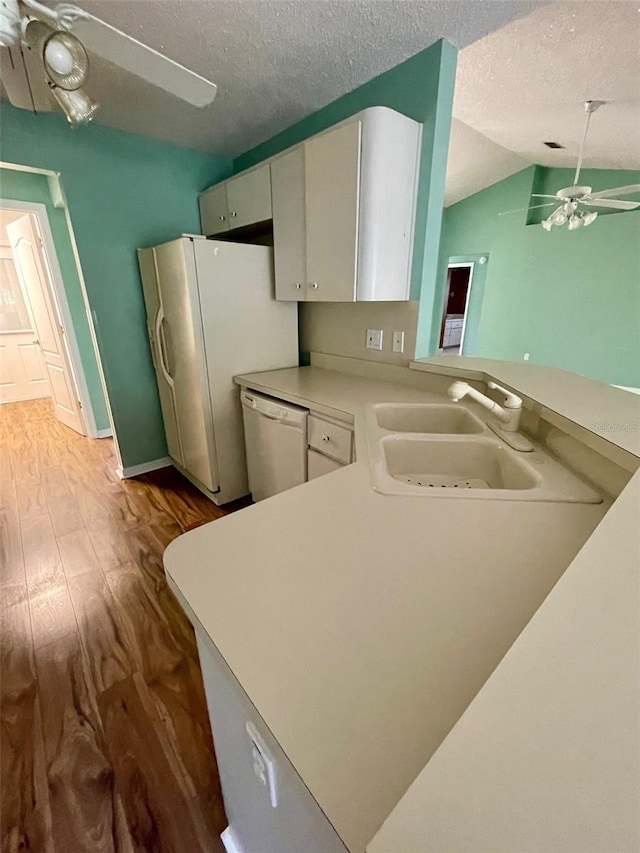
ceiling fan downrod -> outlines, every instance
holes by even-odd
[[[581,144],[579,154],[576,170],[573,183],[575,188],[578,184],[580,174],[582,167],[585,144],[588,133],[591,116],[597,109],[605,103],[604,101],[596,100],[588,100],[584,102],[584,108],[586,112],[586,118],[585,127]]]

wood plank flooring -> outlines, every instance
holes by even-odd
[[[168,543],[183,532],[227,514],[205,498],[172,468],[127,481],[119,481],[111,439],[91,440],[74,433],[53,419],[48,399],[0,405],[0,610],[2,618],[0,646],[0,846],[1,852],[94,853],[151,851],[161,853],[221,853],[219,835],[226,824],[194,633],[166,583],[161,556]]]

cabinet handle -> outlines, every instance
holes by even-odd
[[[328,435],[323,435],[322,437],[322,441],[326,443],[329,442],[330,442],[330,436]]]
[[[220,215],[219,217],[220,221],[225,221],[225,217],[226,218],[224,215]]]
[[[301,283],[298,282],[294,284],[295,289],[299,290],[300,288],[301,290]]]
[[[317,290],[319,286],[317,282],[312,282],[311,284],[311,288],[315,290]]]
[[[233,211],[232,211],[230,215],[231,215],[232,219],[233,218],[237,217],[237,212]]]

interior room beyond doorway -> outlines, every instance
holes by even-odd
[[[455,355],[463,353],[463,346],[466,318],[473,275],[474,263],[453,263],[448,266],[445,296],[439,343],[439,347],[442,353]]]

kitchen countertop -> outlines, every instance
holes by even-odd
[[[374,402],[400,400],[442,401],[439,395],[312,367],[268,372],[238,379],[243,384],[355,423],[357,463],[181,536],[164,553],[168,580],[195,623],[209,636],[349,850],[362,851],[418,775],[602,517],[603,506],[387,496],[372,491],[362,422],[364,406]]]
[[[463,374],[469,378],[484,381],[493,378],[517,391],[521,396],[534,400],[541,406],[566,418],[606,439],[618,447],[640,457],[640,397],[627,391],[559,368],[543,366],[524,362],[509,362],[492,359],[454,355],[443,355],[411,362],[410,369],[456,376]]]

